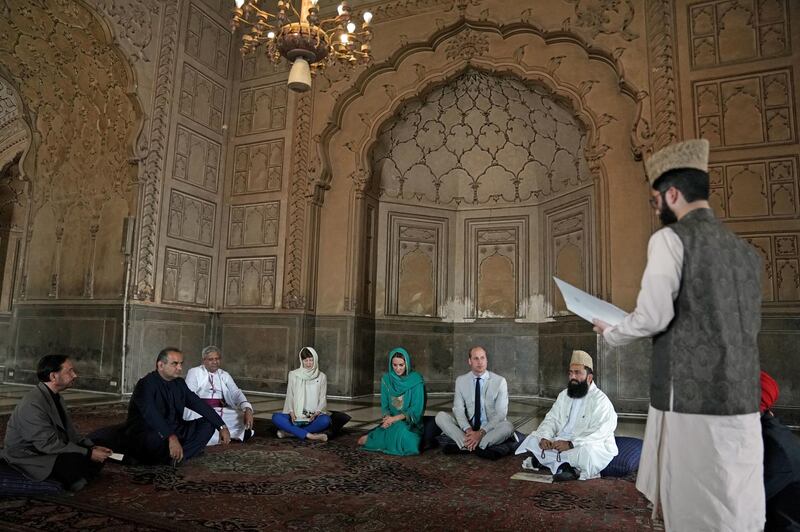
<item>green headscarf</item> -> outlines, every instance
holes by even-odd
[[[422,375],[411,370],[411,358],[408,352],[403,348],[399,347],[389,351],[388,366],[388,371],[382,378],[382,385],[385,386],[391,396],[397,397],[405,395],[407,391],[417,386],[422,386],[424,383]],[[392,366],[392,360],[396,354],[401,354],[405,361],[406,367],[406,373],[402,376],[398,376],[395,372]]]

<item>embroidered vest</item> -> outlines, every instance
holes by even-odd
[[[653,407],[665,411],[672,410],[679,413],[714,415],[734,415],[758,412],[760,399],[759,360],[757,338],[761,323],[761,259],[756,250],[724,227],[714,216],[710,209],[695,209],[671,226],[683,243],[684,250],[681,282],[677,298],[674,303],[675,315],[667,330],[655,337],[651,370],[650,400]],[[670,384],[673,392],[673,403],[670,409]]]

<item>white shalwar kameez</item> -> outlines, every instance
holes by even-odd
[[[554,475],[562,464],[568,463],[580,473],[579,480],[585,480],[598,477],[602,471],[618,453],[614,435],[617,423],[617,417],[612,404],[604,393],[592,382],[587,395],[582,398],[570,398],[565,389],[560,393],[553,406],[535,432],[531,433],[516,450],[516,455],[530,451],[541,465],[549,468]],[[542,438],[552,441],[562,440],[572,442],[575,448],[559,452],[555,450],[544,451],[544,458],[539,443]]]
[[[765,520],[765,499],[763,479],[763,444],[758,413],[726,416],[677,413],[673,411],[662,411],[650,406],[636,486],[653,505],[654,517],[660,504],[667,531],[763,531]],[[623,345],[641,337],[649,337],[665,330],[674,317],[674,302],[680,289],[684,250],[682,241],[672,229],[665,227],[652,235],[648,247],[648,259],[635,309],[621,323],[604,331],[605,341],[613,346]]]
[[[246,408],[253,408],[228,372],[220,368],[214,373],[210,373],[203,365],[189,369],[185,380],[189,389],[194,392],[202,399],[214,399],[221,400],[223,406],[211,406],[220,415],[228,428],[232,439],[243,440],[245,432],[243,413]],[[183,419],[192,420],[201,417],[192,410],[185,409]],[[215,431],[207,445],[210,446],[219,444],[219,432]]]

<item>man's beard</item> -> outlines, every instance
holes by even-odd
[[[589,383],[585,380],[581,382],[575,381],[573,380],[568,383],[567,389],[567,393],[569,397],[574,398],[581,398],[586,396],[589,390]]]
[[[659,211],[659,218],[663,226],[667,226],[675,223],[678,221],[677,217],[672,209],[668,205],[666,201],[665,195],[662,191],[662,198],[661,207]]]

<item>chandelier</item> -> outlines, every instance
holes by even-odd
[[[365,10],[361,15],[362,22],[360,30],[347,2],[343,0],[337,9],[337,16],[321,20],[317,5],[319,0],[301,0],[299,12],[294,5],[295,0],[277,0],[277,13],[271,13],[262,9],[267,0],[235,0],[236,6],[233,11],[232,30],[242,29],[242,45],[240,49],[243,55],[252,53],[260,46],[265,46],[265,52],[275,64],[284,58],[291,63],[288,84],[290,89],[300,92],[309,90],[311,86],[311,70],[320,69],[336,61],[351,65],[370,62],[371,58],[370,47],[372,14]]]

